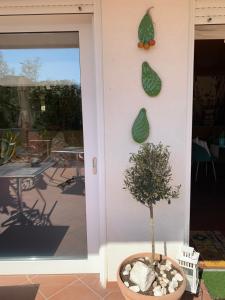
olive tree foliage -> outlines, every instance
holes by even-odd
[[[170,204],[171,199],[179,197],[180,186],[173,187],[171,184],[172,176],[171,168],[169,161],[170,154],[167,146],[165,146],[161,143],[156,145],[152,143],[143,143],[137,153],[131,154],[129,161],[132,166],[125,171],[125,177],[124,181],[125,187],[138,202],[140,202],[149,208],[151,228],[152,252],[152,258],[154,261],[155,255],[154,221],[153,206],[161,200],[166,200]]]
[[[171,181],[172,177],[171,167],[169,163],[169,158],[170,154],[167,146],[163,146],[161,143],[157,145],[150,143],[144,143],[139,149],[138,153],[133,153],[128,161],[133,165],[125,171],[125,180],[124,180],[126,189],[128,189],[134,198],[138,201],[149,207],[153,204],[155,204],[162,199],[167,200],[169,204],[172,198],[177,198],[179,194],[179,190],[180,186],[174,187],[171,185]]]

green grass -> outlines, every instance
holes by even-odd
[[[204,271],[203,274],[203,279],[207,288],[209,292],[209,293],[213,299],[225,299],[225,272],[221,271]]]

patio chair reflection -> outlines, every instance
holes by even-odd
[[[26,221],[24,223],[24,220],[20,220],[17,215],[17,211],[14,211],[14,214],[0,225],[3,227],[5,227],[13,225],[23,225],[42,226],[52,226],[52,222],[51,222],[50,218],[56,206],[58,201],[55,201],[49,212],[46,213],[46,202],[41,212],[40,210],[35,208],[38,202],[38,200],[36,200],[36,201],[32,207],[27,209],[23,212]]]

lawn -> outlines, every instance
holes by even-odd
[[[225,272],[221,271],[204,271],[203,274],[203,278],[206,286],[210,294],[213,299],[217,299],[224,300],[225,298]]]

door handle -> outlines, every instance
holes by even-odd
[[[97,157],[93,157],[92,162],[92,166],[93,174],[96,175],[97,173]]]

